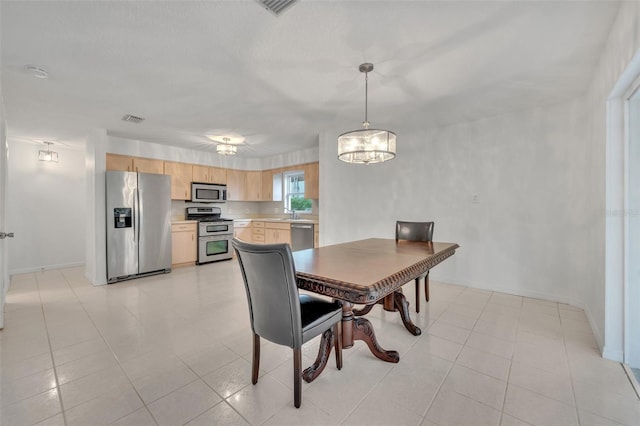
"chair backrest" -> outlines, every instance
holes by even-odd
[[[251,326],[254,333],[272,342],[294,348],[302,347],[302,339],[301,311],[293,258],[288,244],[251,244],[235,238],[232,241],[242,273],[249,306]]]
[[[429,242],[433,240],[434,222],[416,222],[396,221],[396,232],[395,237],[396,243],[398,240],[419,241],[424,241]]]

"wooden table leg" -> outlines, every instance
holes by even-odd
[[[393,350],[387,351],[380,347],[376,339],[373,327],[367,319],[359,317],[355,318],[353,310],[353,304],[347,302],[343,302],[342,329],[342,349],[352,348],[355,340],[361,340],[365,342],[374,356],[386,362],[398,363],[400,358],[398,352]],[[310,382],[317,378],[326,366],[330,356],[334,335],[331,330],[327,330],[322,334],[318,355],[313,365],[305,369],[302,376],[306,382]]]
[[[360,317],[353,320],[353,340],[363,340],[368,346],[373,355],[382,360],[387,362],[398,363],[400,359],[398,352],[392,350],[388,351],[381,348],[377,342],[373,328],[370,322],[365,318]]]
[[[403,323],[406,329],[411,333],[416,336],[421,335],[421,329],[414,324],[411,320],[409,312],[409,304],[404,295],[401,291],[397,291],[393,293],[393,300],[395,309],[399,312]]]
[[[313,365],[307,368],[303,371],[302,378],[309,383],[319,376],[326,366],[329,359],[335,336],[331,329],[328,329],[322,335],[318,355]]]

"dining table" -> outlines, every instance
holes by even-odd
[[[421,242],[376,238],[366,239],[293,252],[297,283],[300,289],[327,296],[342,303],[342,329],[340,338],[344,349],[352,348],[356,340],[364,341],[373,355],[384,361],[398,363],[400,359],[398,351],[383,349],[377,341],[372,324],[365,316],[376,304],[382,304],[385,310],[398,312],[406,329],[416,336],[422,332],[410,319],[408,303],[402,291],[402,286],[425,273],[454,254],[459,245],[455,243],[437,242]],[[314,363],[303,372],[304,381],[312,382],[326,366],[335,337],[330,330],[322,335],[318,355]],[[360,309],[355,309],[355,305],[365,305]]]

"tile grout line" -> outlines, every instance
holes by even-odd
[[[64,405],[62,398],[61,386],[59,382],[57,368],[53,354],[53,350],[50,337],[44,305],[41,294],[40,283],[36,273],[34,273],[34,277],[38,291],[38,297],[40,301],[40,308],[42,312],[44,322],[44,326],[47,334],[47,340],[49,348],[49,353],[56,383],[56,390],[59,403],[64,424],[67,425],[67,421],[66,416]],[[65,280],[66,283],[66,277]]]
[[[574,379],[573,374],[571,367],[571,363],[565,337],[565,331],[563,327],[562,328],[563,322],[563,318],[560,314],[560,323],[562,331],[562,339],[564,350],[565,355],[567,359],[567,362],[569,373],[571,390],[577,423],[579,425],[581,424],[581,420],[577,400],[575,393]],[[559,307],[558,312],[559,314]]]
[[[521,297],[520,304],[520,312],[518,316],[518,321],[514,338],[514,350],[511,355],[509,366],[505,391],[502,404],[502,408],[500,414],[500,424],[502,424],[504,417],[508,391],[509,391],[511,382],[510,381],[513,364],[513,360],[515,352],[515,346],[517,342],[518,331],[520,330],[520,322],[522,311],[524,307],[524,297]],[[519,418],[508,413],[507,414],[513,417],[519,419]]]

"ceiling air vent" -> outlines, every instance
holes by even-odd
[[[256,0],[264,7],[278,17],[285,9],[287,9],[298,0]]]
[[[136,116],[129,114],[127,114],[122,117],[123,122],[124,121],[131,122],[136,124],[141,122],[145,120],[144,118]]]

